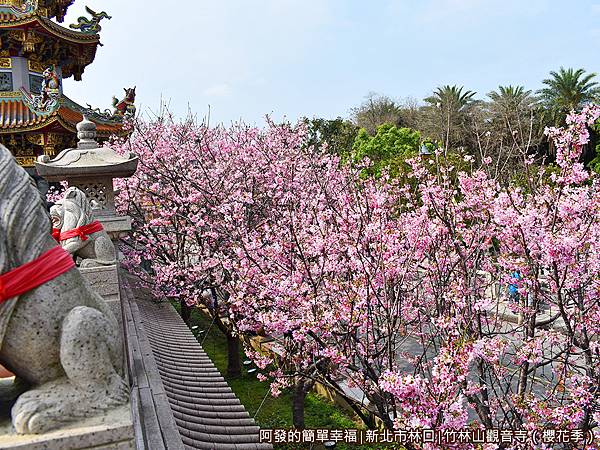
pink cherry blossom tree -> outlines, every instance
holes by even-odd
[[[586,126],[597,117],[597,107],[572,117],[569,130],[548,130],[565,141],[558,159],[558,173],[548,180],[544,168],[529,167],[528,190],[513,185],[501,185],[489,176],[488,160],[483,167],[456,174],[454,167],[436,162],[441,170],[426,170],[430,161],[414,163],[414,175],[419,181],[417,190],[361,182],[347,172],[330,193],[316,180],[325,202],[306,185],[299,192],[286,188],[286,200],[295,195],[293,208],[278,207],[281,214],[268,223],[267,232],[258,229],[239,254],[238,285],[233,303],[241,327],[264,327],[269,333],[288,335],[290,342],[283,354],[296,364],[288,374],[279,367],[269,374],[284,385],[291,375],[312,366],[311,377],[336,388],[336,379],[350,379],[363,390],[385,424],[394,417],[396,426],[421,426],[458,428],[474,422],[486,427],[531,428],[543,426],[592,428],[597,395],[593,387],[597,383],[598,361],[592,350],[597,329],[593,328],[598,278],[597,262],[598,194],[570,145],[583,145],[587,141]],[[519,321],[513,325],[498,309],[498,287],[518,282],[523,302],[511,307]],[[562,249],[570,240],[571,266],[553,270],[557,255],[543,250],[552,243]],[[564,284],[569,269],[578,274],[576,291]],[[584,300],[578,309],[564,302],[576,292]],[[524,164],[532,166],[525,154]],[[298,342],[308,351],[300,352]],[[549,313],[541,312],[542,302]],[[324,179],[335,180],[333,173]]]
[[[229,177],[223,176],[222,155],[230,149],[224,141],[224,130],[209,128],[190,120],[177,124],[166,114],[151,122],[137,121],[131,138],[116,144],[121,151],[135,152],[140,159],[137,173],[133,177],[119,181],[118,209],[134,217],[133,232],[123,247],[128,268],[139,276],[158,298],[171,298],[179,301],[184,319],[189,320],[190,308],[196,305],[204,305],[211,314],[213,323],[227,336],[229,350],[228,375],[240,375],[239,341],[233,332],[233,327],[227,320],[227,307],[221,304],[218,288],[227,275],[214,256],[228,250],[228,237],[214,224],[222,219],[225,200],[233,201]]]
[[[490,177],[486,167],[460,175],[457,187],[433,178],[416,163],[415,174],[420,178],[419,199],[423,203],[418,213],[425,222],[426,262],[423,267],[421,330],[411,332],[421,340],[424,356],[415,360],[414,371],[391,369],[385,375],[381,385],[396,398],[400,413],[395,426],[462,427],[473,421],[485,427],[516,428],[580,428],[586,431],[598,426],[598,386],[600,382],[600,355],[597,344],[600,282],[598,234],[600,230],[598,181],[585,170],[579,160],[582,146],[589,140],[588,128],[600,114],[598,106],[590,106],[568,118],[568,128],[547,130],[557,146],[557,169],[549,179],[544,168],[534,168],[529,160],[528,188],[500,184]],[[515,324],[506,321],[498,308],[494,294],[495,287],[517,283],[521,302],[510,307],[520,320]]]
[[[404,186],[384,175],[378,180],[361,178],[361,167],[349,167],[307,145],[304,125],[268,123],[265,129],[237,126],[211,128],[188,121],[179,125],[170,120],[141,123],[123,149],[141,155],[140,170],[135,177],[121,182],[121,207],[135,217],[134,233],[126,251],[130,265],[160,294],[180,299],[185,305],[204,304],[230,341],[230,354],[236,353],[239,334],[264,332],[277,338],[281,348],[277,357],[248,352],[272,384],[273,393],[289,385],[294,391],[294,424],[303,427],[303,399],[317,380],[344,396],[366,423],[372,424],[361,405],[348,398],[347,387],[359,387],[386,428],[415,426],[441,428],[481,427],[514,428],[564,427],[591,430],[597,427],[600,372],[598,340],[600,274],[598,181],[579,164],[580,149],[590,137],[586,128],[600,116],[599,108],[590,106],[568,118],[568,128],[547,130],[557,147],[557,165],[551,176],[522,153],[527,180],[519,186],[497,180],[493,162],[484,157],[481,168],[466,160],[459,167],[439,154],[412,161],[412,181]],[[508,283],[517,286],[518,301],[509,303],[504,292]]]
[[[124,250],[128,257],[129,268],[134,271],[153,288],[156,295],[180,299],[183,312],[195,304],[203,304],[211,314],[214,323],[227,335],[229,347],[229,375],[239,373],[239,327],[230,319],[229,298],[233,293],[240,242],[278,212],[277,196],[288,195],[282,190],[280,173],[289,172],[288,163],[293,170],[294,161],[309,160],[304,144],[305,128],[271,123],[265,131],[240,125],[229,128],[208,128],[190,121],[178,124],[166,117],[151,123],[138,122],[131,138],[120,144],[122,151],[131,151],[141,156],[137,174],[129,179],[120,181],[120,208],[134,217],[134,231]]]

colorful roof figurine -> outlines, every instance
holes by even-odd
[[[72,145],[77,131],[76,125],[87,116],[96,126],[98,140],[103,141],[115,135],[127,135],[122,126],[124,119],[135,115],[135,88],[125,89],[125,97],[121,100],[113,97],[113,110],[92,109],[90,105],[84,107],[70,99],[61,92],[59,80],[51,67],[44,71],[40,94],[32,94],[26,89],[22,88],[18,91],[0,92],[0,140],[13,150],[18,161],[25,167],[32,167],[37,155],[41,153],[52,156],[62,146]],[[14,139],[17,134],[26,137],[28,150],[20,149]],[[33,150],[30,144],[34,144],[38,150]]]
[[[77,24],[72,24],[68,26],[73,29],[77,29],[81,32],[87,34],[91,34],[91,35],[99,33],[101,30],[100,21],[104,19],[109,19],[113,18],[103,11],[99,13],[97,13],[90,8],[86,6],[85,9],[92,16],[91,20],[83,16],[78,18]]]
[[[52,107],[48,109],[36,109],[34,103],[41,100],[32,100],[31,94],[24,92],[11,92],[0,97],[0,134],[9,134],[18,131],[29,131],[47,129],[54,131],[61,129],[72,133],[76,133],[76,125],[83,120],[84,114],[96,123],[99,137],[106,138],[114,134],[122,134],[122,116],[109,115],[109,110],[102,113],[79,105],[64,95],[58,96],[52,100]]]
[[[63,22],[65,16],[68,8],[74,3],[74,0],[0,0],[0,8],[7,13],[13,16],[21,17],[30,14],[37,13],[42,16],[51,19],[55,18],[59,22]]]
[[[59,22],[63,22],[68,8],[73,4],[75,0],[0,0],[0,8],[10,10],[13,15],[22,15],[35,12],[37,11],[40,15],[50,19],[55,19]]]
[[[54,156],[56,152],[75,143],[76,125],[83,120],[84,115],[96,124],[98,138],[101,142],[116,134],[123,135],[123,120],[135,114],[135,88],[126,89],[123,99],[113,98],[113,110],[102,110],[90,106],[84,107],[65,96],[62,89],[62,80],[73,76],[75,80],[81,80],[85,68],[93,62],[100,41],[101,21],[112,18],[104,11],[97,12],[86,6],[88,17],[79,17],[76,22],[68,27],[60,25],[74,0],[0,0],[0,141],[10,149],[21,165],[32,168],[35,160],[39,155]]]
[[[74,76],[75,80],[80,80],[85,67],[93,62],[98,45],[101,45],[98,33],[101,29],[100,22],[104,18],[111,19],[105,12],[97,13],[87,8],[93,18],[80,17],[77,24],[71,24],[70,29],[62,26],[53,21],[51,17],[62,18],[66,10],[72,1],[63,2],[35,0],[0,0],[0,53],[4,56],[23,56],[29,59],[31,63],[46,66],[53,64],[60,66],[62,78]],[[40,5],[45,3],[46,9]]]

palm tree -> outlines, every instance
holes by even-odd
[[[551,78],[543,80],[543,83],[546,87],[538,91],[546,106],[553,109],[555,108],[564,114],[576,109],[585,103],[593,101],[600,97],[600,85],[595,81],[591,81],[596,77],[596,73],[586,73],[582,68],[575,70],[571,68],[565,69],[561,67],[558,72],[553,71],[549,73]]]
[[[487,94],[491,101],[486,104],[487,117],[491,120],[487,122],[488,131],[494,133],[499,145],[497,158],[506,158],[507,163],[522,156],[522,152],[529,153],[534,149],[538,150],[544,138],[544,126],[540,121],[540,117],[537,98],[533,95],[531,90],[527,90],[522,86],[507,85],[509,86],[499,86],[497,90],[492,91]]]
[[[538,101],[532,94],[532,90],[527,90],[522,86],[509,86],[499,86],[498,89],[487,94],[491,101],[487,106],[492,121],[502,124],[502,127],[509,129],[511,133],[516,129],[523,133],[525,126],[533,120]]]
[[[469,106],[476,104],[476,102],[473,98],[477,92],[467,90],[463,92],[464,86],[446,85],[437,88],[432,95],[423,100],[430,105],[425,109],[430,119],[430,134],[443,142],[444,147],[447,151],[450,147],[462,146],[464,143],[464,136],[461,136],[461,129],[465,128]]]
[[[497,91],[492,91],[486,95],[492,100],[491,108],[496,112],[504,114],[515,111],[529,110],[535,105],[536,100],[532,95],[532,90],[527,90],[522,86],[515,86],[509,85],[507,86],[499,86]]]
[[[463,93],[464,86],[459,87],[455,85],[446,85],[437,88],[432,95],[423,100],[432,106],[436,106],[444,110],[453,110],[457,112],[462,110],[468,105],[473,102],[473,98],[477,93],[469,90],[468,90]]]

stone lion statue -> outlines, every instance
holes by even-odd
[[[116,264],[116,252],[113,244],[105,229],[85,235],[79,235],[59,241],[64,249],[75,256],[81,258],[80,267],[84,268]],[[60,230],[61,234],[87,226],[96,221],[93,212],[84,192],[76,187],[70,187],[65,192],[64,197],[51,207],[50,212],[53,228]]]
[[[96,415],[102,411],[126,403],[128,399],[128,388],[122,377],[122,344],[117,322],[110,309],[98,294],[93,292],[77,269],[69,266],[60,274],[27,292],[8,298],[7,277],[31,263],[35,263],[58,246],[50,233],[50,222],[40,195],[27,174],[16,162],[8,150],[0,144],[0,276],[4,277],[4,286],[0,286],[0,364],[15,374],[20,384],[25,383],[29,389],[20,395],[11,411],[13,425],[18,433],[42,433],[74,420]]]

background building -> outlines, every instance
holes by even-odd
[[[63,21],[67,10],[75,0],[0,0],[0,142],[10,149],[20,165],[39,181],[33,167],[37,156],[45,154],[51,157],[62,149],[74,146],[77,142],[75,125],[83,119],[83,114],[96,123],[99,141],[106,140],[111,134],[122,132],[122,121],[125,108],[115,114],[108,110],[102,111],[80,106],[64,95],[62,87],[62,80],[71,76],[80,81],[85,68],[93,62],[100,40],[100,20],[110,18],[105,12],[97,13],[88,9],[91,18],[83,17],[68,28],[57,23]]]

